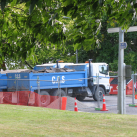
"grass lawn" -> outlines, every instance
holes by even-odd
[[[43,136],[50,137],[62,137],[60,136],[67,137],[90,137],[94,136],[92,137],[118,136],[129,137],[129,136],[133,137],[137,136],[137,116],[135,115],[130,115],[110,114],[88,113],[82,112],[78,112],[64,111],[52,109],[43,108],[35,107],[7,105],[0,104],[0,136],[3,137],[39,137]]]

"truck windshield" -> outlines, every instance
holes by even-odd
[[[103,74],[106,74],[107,76],[108,72],[108,69],[106,65],[100,65],[99,68],[99,72]]]

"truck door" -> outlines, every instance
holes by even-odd
[[[101,84],[105,85],[106,89],[109,89],[109,77],[108,66],[105,64],[100,65],[98,66],[99,72],[99,84]]]

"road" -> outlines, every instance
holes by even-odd
[[[79,109],[78,107],[79,111],[89,112],[96,113],[113,113],[117,114],[118,113],[117,108],[117,95],[107,95],[105,96],[106,108],[109,110],[104,112],[100,111],[95,111],[95,108],[99,106],[100,106],[101,109],[102,107],[102,103],[104,102],[100,101],[100,102],[95,101],[91,98],[85,98],[85,100],[80,102],[86,106],[82,107],[84,106],[81,107],[81,104],[80,106],[78,101],[78,103]],[[132,104],[132,96],[128,95],[127,97],[126,95],[126,114],[137,115],[137,107],[129,107],[129,104]],[[137,104],[137,100],[135,100],[136,105]]]

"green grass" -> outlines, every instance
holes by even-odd
[[[0,136],[5,137],[39,137],[43,136],[50,137],[62,137],[60,136],[67,137],[93,137],[102,137],[109,136],[107,137],[114,136],[133,137],[137,136],[137,115],[131,115],[109,114],[89,113],[79,112],[63,111],[59,110],[43,108],[35,107],[20,106],[8,105],[0,105]]]

